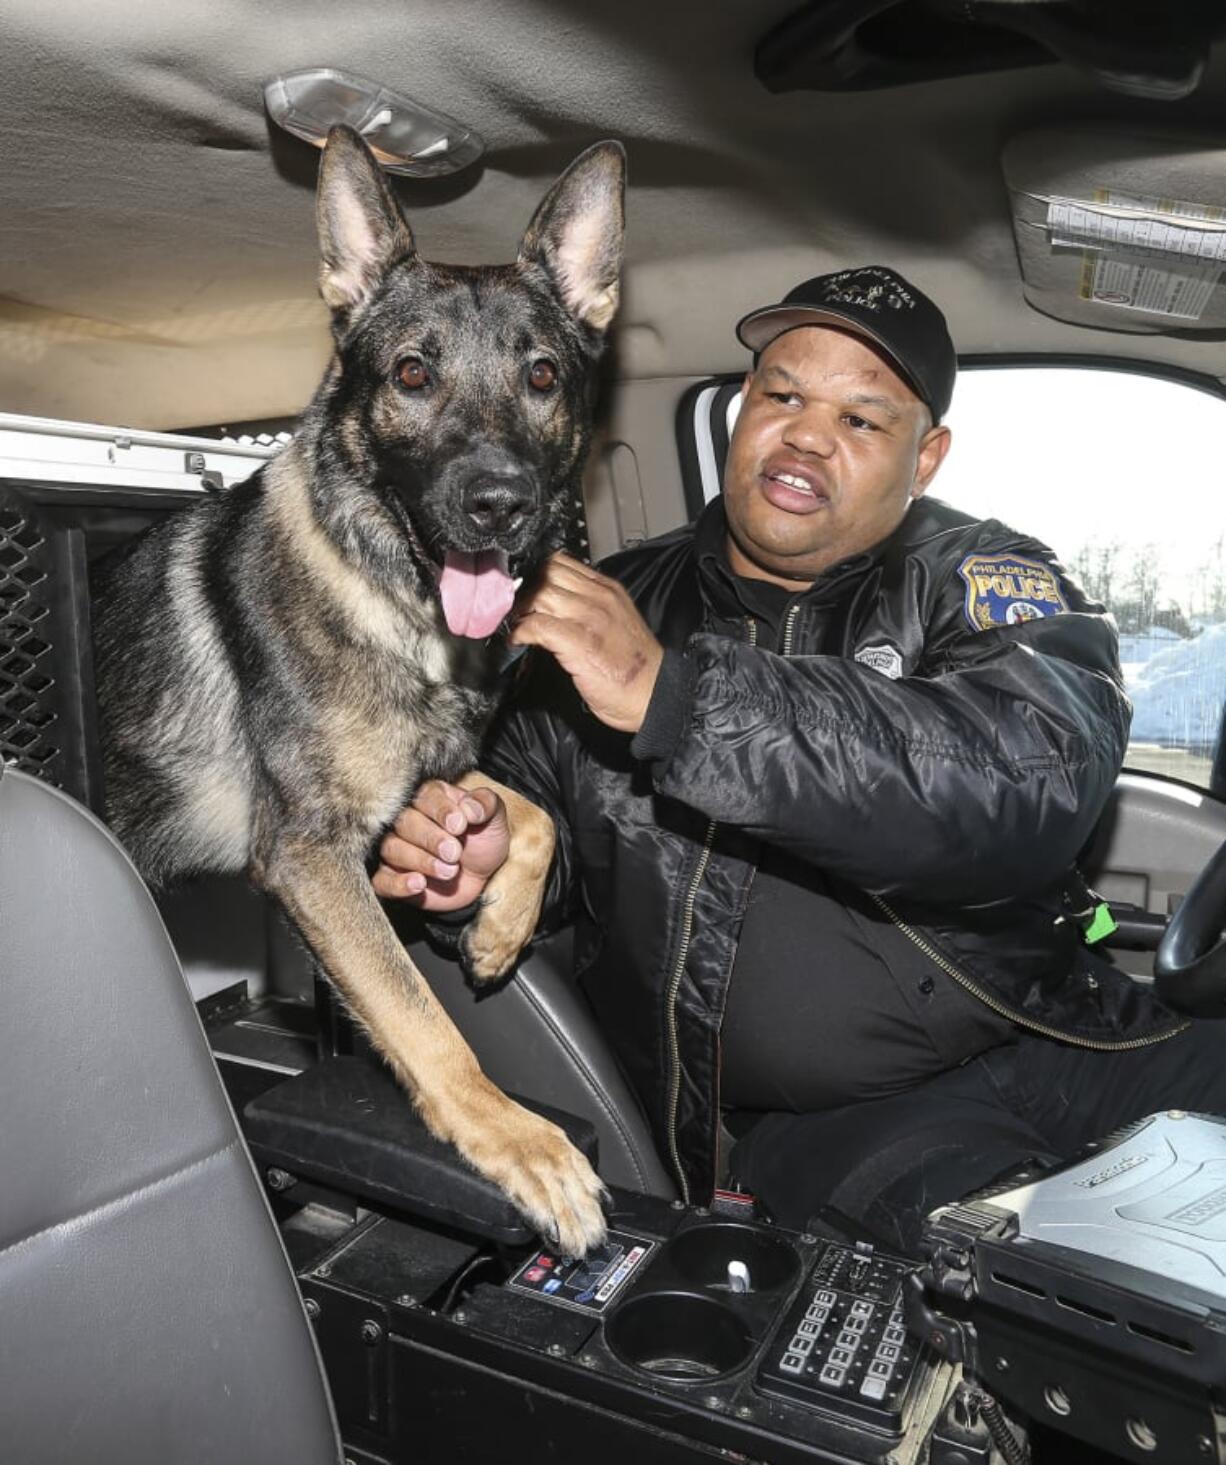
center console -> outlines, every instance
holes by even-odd
[[[578,1261],[534,1237],[504,1197],[426,1132],[386,1070],[365,1057],[329,1056],[250,1097],[243,1109],[248,1142],[275,1200],[325,1362],[349,1455],[356,1462],[626,1461],[878,1462],[882,1465],[1018,1465],[1028,1457],[1014,1421],[1059,1432],[1052,1449],[1034,1448],[1038,1464],[1067,1459],[1074,1439],[1083,1459],[1159,1459],[1172,1465],[1226,1461],[1226,1224],[1226,1121],[1172,1111],[1139,1121],[1057,1169],[1016,1176],[928,1217],[921,1264],[836,1235],[796,1234],[759,1222],[745,1198],[725,1197],[713,1211],[614,1190],[605,1245]],[[582,1120],[549,1112],[594,1161],[595,1134]]]
[[[285,1230],[324,1356],[346,1442],[388,1461],[635,1461],[635,1465],[725,1459],[788,1464],[817,1461],[906,1462],[923,1458],[922,1449],[956,1380],[956,1369],[930,1354],[907,1332],[900,1313],[902,1267],[894,1259],[825,1239],[729,1220],[644,1197],[616,1193],[605,1248],[581,1262],[569,1262],[539,1243],[508,1253],[386,1216],[366,1215],[335,1235],[311,1234],[304,1213]]]
[[[252,1092],[250,1064],[230,1068],[234,1034],[216,1040],[220,1065],[242,1107],[245,1136],[272,1198],[320,1345],[350,1459],[394,1462],[624,1462],[746,1460],[781,1465],[812,1461],[907,1462],[920,1461],[961,1370],[909,1334],[903,1313],[905,1266],[899,1259],[831,1236],[792,1233],[757,1221],[746,1201],[728,1200],[728,1214],[614,1189],[606,1244],[588,1257],[572,1261],[534,1236],[503,1196],[428,1133],[383,1065],[359,1055],[328,1055],[287,1079],[268,1071],[263,1089]],[[568,1115],[545,1110],[596,1161],[592,1127]]]
[[[880,1465],[1020,1465],[1029,1457],[1017,1423],[1025,1420],[1036,1465],[1076,1458],[1226,1465],[1226,1121],[1173,1111],[1140,1120],[1054,1170],[1033,1167],[927,1217],[923,1261],[912,1263],[840,1234],[793,1233],[760,1222],[746,1197],[720,1197],[711,1211],[631,1191],[613,1191],[606,1244],[579,1261],[536,1239],[504,1197],[425,1130],[389,1074],[368,1056],[331,1054],[284,1078],[293,1055],[280,1049],[261,1067],[206,1020],[276,1211],[319,1341],[350,1459],[368,1462],[620,1462],[876,1462]],[[595,1163],[595,1132],[583,1120],[550,1112]],[[247,1006],[238,1026],[267,1040],[273,1021]]]
[[[1028,1456],[1016,1423],[1025,1421],[1037,1465],[1074,1458],[1226,1464],[1226,1120],[1172,1111],[1143,1118],[1054,1169],[1033,1166],[927,1217],[923,1260],[910,1262],[840,1234],[793,1233],[760,1222],[746,1197],[720,1197],[711,1211],[615,1189],[605,1245],[578,1261],[534,1237],[505,1197],[427,1132],[382,1064],[357,1054],[323,1056],[286,1079],[290,1052],[254,1068],[232,1034],[214,1049],[242,1110],[248,1144],[273,1198],[320,1344],[350,1459],[364,1462],[625,1461],[878,1462],[882,1465],[1020,1465]],[[567,1114],[545,1111],[598,1164],[592,1126]],[[245,1007],[240,1026],[266,1040],[273,1022]]]

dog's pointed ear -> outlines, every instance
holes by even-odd
[[[576,159],[545,196],[526,231],[519,252],[520,263],[537,263],[546,268],[570,313],[590,327],[603,333],[615,314],[619,300],[624,231],[625,152],[620,142],[606,141],[594,145]]]
[[[376,160],[361,137],[349,126],[331,128],[321,161],[316,201],[316,214],[321,253],[320,290],[324,301],[334,311],[348,311],[363,303],[393,263],[415,252],[412,234]]]

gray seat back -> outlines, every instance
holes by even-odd
[[[589,1120],[596,1127],[599,1143],[599,1173],[608,1184],[673,1199],[677,1189],[660,1159],[643,1112],[590,1008],[570,977],[572,936],[568,931],[535,945],[519,965],[514,978],[497,989],[476,996],[465,983],[456,963],[439,956],[423,940],[411,943],[410,952],[475,1053],[487,1075],[506,1090]]]
[[[0,765],[0,1440],[3,1459],[25,1465],[243,1462],[247,1465],[337,1465],[341,1450],[315,1343],[282,1245],[210,1056],[193,1006],[154,903],[118,844],[92,815],[50,786]]]

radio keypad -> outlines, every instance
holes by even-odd
[[[864,1246],[855,1250],[832,1244],[827,1248],[786,1317],[759,1371],[758,1388],[828,1412],[862,1418],[898,1433],[902,1407],[917,1361],[917,1347],[907,1339],[901,1305],[901,1290],[907,1267]]]

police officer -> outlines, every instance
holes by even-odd
[[[541,649],[481,766],[550,811],[559,829],[545,922],[576,921],[576,974],[636,1089],[683,1198],[701,1204],[717,1181],[720,1117],[734,1138],[733,1171],[785,1225],[839,1216],[902,1249],[914,1249],[923,1214],[1031,1158],[1058,1159],[1125,1122],[1169,1105],[1226,1113],[1226,1080],[1216,1024],[1185,1024],[1099,954],[1092,906],[1074,863],[1104,809],[1122,763],[1129,721],[1112,625],[1037,540],[923,497],[947,453],[955,356],[943,316],[924,294],[889,268],[865,267],[812,279],[739,322],[738,337],[752,352],[721,494],[692,525],[612,557],[599,572],[558,554],[520,607],[511,641]],[[496,794],[426,784],[384,842],[375,888],[439,914],[464,910],[507,855],[507,822]]]

